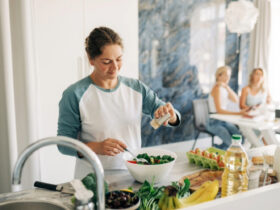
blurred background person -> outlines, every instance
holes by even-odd
[[[265,73],[263,69],[261,68],[254,68],[250,74],[249,79],[249,84],[242,89],[242,91],[240,99],[240,109],[246,109],[255,110],[255,109],[263,107],[271,102],[271,98],[269,93],[265,85]],[[260,134],[262,133],[258,130],[254,130],[255,134],[261,138]],[[260,115],[265,113],[263,109],[263,112],[259,111],[254,113]],[[267,144],[264,138],[261,139],[266,146]]]
[[[238,111],[234,111],[229,109],[231,103],[238,105],[238,97],[236,93],[230,88],[228,84],[231,76],[231,68],[228,66],[223,66],[218,68],[215,74],[216,82],[211,91],[208,98],[209,108],[210,113],[226,114],[233,115],[241,115],[246,114],[246,109]],[[208,130],[217,136],[219,136],[224,142],[220,145],[215,145],[222,149],[226,149],[230,146],[231,142],[231,138],[232,134],[241,134],[238,128],[234,125],[230,123],[210,118],[207,127]]]
[[[265,87],[265,77],[264,72],[262,68],[256,68],[250,73],[249,80],[249,84],[242,89],[242,91],[240,99],[240,109],[256,108],[257,107],[264,104],[268,104],[271,102],[271,98],[269,93],[267,89]]]

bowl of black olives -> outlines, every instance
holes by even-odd
[[[107,193],[106,192],[105,201],[106,210],[116,210],[114,209],[123,210],[134,210],[140,207],[140,200],[138,196],[135,193],[127,191],[117,190],[115,191],[111,191]]]

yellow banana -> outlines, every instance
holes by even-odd
[[[218,192],[219,188],[219,183],[216,179],[215,181],[208,181],[203,183],[200,188],[187,198],[177,199],[179,198],[173,195],[175,194],[170,194],[170,189],[166,190],[164,195],[160,198],[158,205],[161,210],[172,210],[181,208],[185,208],[189,206],[195,205],[200,203],[212,200],[215,198]]]
[[[160,199],[158,205],[161,210],[162,208],[162,207],[165,201],[166,196],[164,194]]]
[[[201,195],[207,188],[211,182],[209,181],[207,181],[203,183],[199,189],[198,189],[188,197],[187,198],[183,198],[182,201],[183,203],[187,203],[192,202],[199,198]]]
[[[169,199],[168,196],[165,196],[165,198],[163,202],[163,204],[161,210],[168,210],[168,203]]]
[[[219,184],[218,180],[214,180],[216,181],[211,182],[201,195],[199,198],[192,202],[192,203],[197,204],[208,201],[215,199],[216,196],[218,192],[219,188]]]
[[[174,196],[170,196],[172,197],[168,197],[168,210],[172,210],[175,209],[173,201]]]
[[[196,191],[190,196],[186,198],[178,199],[179,198],[174,198],[175,207],[178,208],[185,208],[194,205],[204,202],[212,200],[215,198],[218,192],[219,188],[219,184],[217,180],[213,181],[210,181],[206,183],[202,183],[204,184]]]
[[[174,204],[175,209],[179,209],[184,207],[184,204],[181,200],[183,199],[179,199],[176,197],[173,198]]]

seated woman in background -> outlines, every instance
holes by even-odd
[[[210,113],[214,113],[234,115],[242,115],[246,113],[246,109],[239,111],[233,111],[228,108],[231,102],[238,104],[238,97],[236,93],[230,88],[228,84],[231,74],[231,68],[228,66],[223,66],[218,68],[215,74],[216,79],[216,83],[213,87],[208,99]],[[226,149],[230,146],[231,142],[231,138],[232,134],[241,134],[238,128],[234,125],[223,121],[212,119],[210,117],[207,129],[208,130],[217,136],[218,136],[223,140],[223,144],[216,146],[222,149]]]
[[[242,91],[240,99],[240,109],[243,109],[254,108],[267,103],[267,104],[270,103],[271,99],[269,94],[264,85],[264,72],[262,68],[254,68],[249,77],[249,84],[242,89]]]
[[[242,91],[240,99],[240,109],[254,109],[259,107],[262,105],[269,104],[271,100],[270,94],[269,93],[265,87],[264,82],[265,84],[264,73],[265,73],[262,68],[256,68],[250,73],[249,80],[249,84],[242,89]],[[256,135],[260,136],[260,131],[256,130],[255,131]],[[267,146],[267,143],[264,138],[262,138],[263,143]]]

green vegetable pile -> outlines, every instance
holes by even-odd
[[[137,196],[141,199],[140,210],[160,210],[160,209],[158,204],[160,199],[164,194],[164,190],[168,187],[164,186],[156,187],[155,188],[154,183],[150,183],[147,181],[145,181],[140,188],[136,193]],[[85,187],[90,190],[94,193],[92,200],[95,206],[95,209],[97,209],[97,196],[96,198],[97,192],[96,178],[95,174],[91,173],[85,177],[81,180]],[[172,186],[177,189],[177,198],[181,198],[189,196],[190,192],[189,191],[190,183],[189,179],[185,179],[183,185],[179,184],[179,182],[172,182]],[[108,191],[108,185],[105,181],[104,183],[105,187],[105,193],[109,192]],[[72,198],[72,202],[74,203],[74,201]]]
[[[141,201],[140,208],[142,210],[159,210],[158,202],[163,195],[166,187],[164,186],[158,187],[154,187],[153,182],[151,185],[149,182],[145,181],[136,194],[140,197]],[[180,185],[179,182],[172,182],[172,186],[178,190],[177,194],[178,198],[181,198],[189,196],[190,192],[189,191],[190,183],[189,179],[185,179],[183,185]]]
[[[142,158],[148,161],[148,164],[152,165],[155,164],[162,164],[170,162],[174,160],[174,158],[168,155],[159,156],[161,155],[155,156],[150,155],[152,156],[150,156],[146,153],[142,153],[144,154],[139,154],[138,153],[137,158]],[[137,164],[145,164],[140,161],[137,161]]]
[[[96,178],[95,174],[91,173],[88,174],[88,175],[81,180],[84,185],[87,189],[92,191],[94,195],[92,199],[93,202],[95,206],[95,209],[97,209],[97,189]],[[104,183],[105,189],[105,193],[109,192],[108,191],[108,185],[105,181]]]

